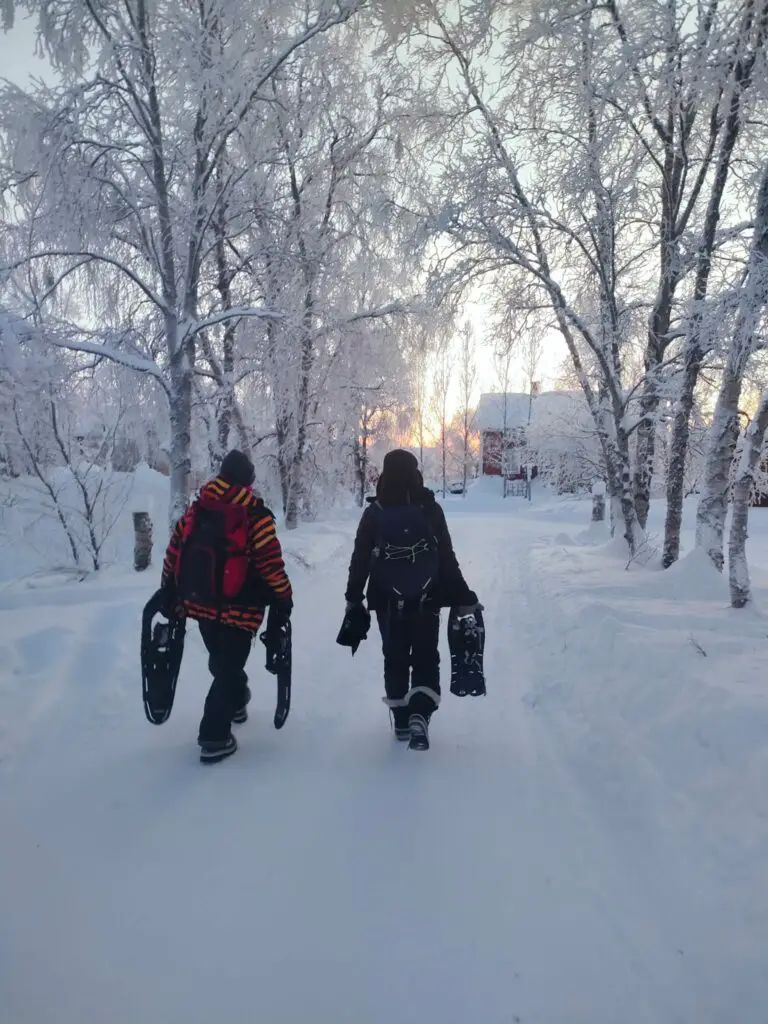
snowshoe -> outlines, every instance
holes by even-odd
[[[483,660],[485,640],[485,630],[482,610],[478,608],[468,615],[459,615],[457,609],[453,608],[450,612],[448,622],[448,635],[451,665],[450,693],[459,696],[475,696],[486,695]]]
[[[218,763],[236,752],[237,748],[237,740],[231,733],[227,740],[211,742],[205,741],[200,743],[200,759],[201,763],[208,764]]]
[[[278,614],[272,605],[269,612],[266,630],[260,637],[266,648],[266,670],[277,677],[277,702],[274,717],[274,727],[279,730],[283,727],[290,711],[292,664],[292,634],[290,620],[280,621]]]
[[[158,590],[145,606],[142,617],[141,646],[142,690],[145,715],[151,724],[163,724],[170,717],[183,655],[186,626],[185,620],[169,612],[168,594],[162,590]]]
[[[425,751],[429,749],[428,721],[424,716],[417,714],[411,714],[409,718],[409,750]]]

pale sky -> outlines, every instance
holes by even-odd
[[[51,68],[46,60],[35,55],[35,40],[34,21],[28,18],[22,18],[17,11],[14,27],[8,32],[0,32],[0,77],[6,78],[19,85],[25,85],[31,77],[46,78]]]

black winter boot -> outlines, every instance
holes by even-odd
[[[233,724],[242,725],[248,720],[248,715],[247,706],[251,699],[251,693],[250,689],[246,684],[245,689],[245,700],[242,707],[237,711],[232,720]]]
[[[206,764],[211,764],[219,762],[235,753],[237,749],[237,740],[231,733],[227,740],[221,741],[205,741],[200,743],[200,762]]]
[[[407,707],[397,707],[391,709],[392,722],[396,739],[403,742],[409,741],[411,736],[409,722],[410,713]]]

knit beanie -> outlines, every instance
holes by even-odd
[[[237,449],[230,451],[223,459],[219,475],[229,484],[250,487],[255,481],[255,469],[249,457]]]
[[[408,500],[415,497],[423,488],[423,480],[420,472],[417,458],[411,453],[403,449],[396,449],[391,451],[384,457],[381,474],[377,487],[377,496],[381,499],[398,502]]]

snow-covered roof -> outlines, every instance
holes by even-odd
[[[477,429],[481,431],[490,431],[503,430],[504,422],[504,406],[505,396],[507,405],[506,420],[508,430],[528,426],[529,418],[533,423],[543,415],[550,416],[557,414],[571,415],[587,405],[581,392],[563,391],[550,391],[535,394],[531,404],[531,398],[528,394],[514,393],[486,393],[481,396],[476,416]]]
[[[477,429],[481,431],[494,430],[503,430],[505,421],[505,398],[506,400],[506,424],[508,429],[527,426],[529,418],[530,396],[526,394],[514,393],[486,393],[481,396],[476,415],[476,421]]]

